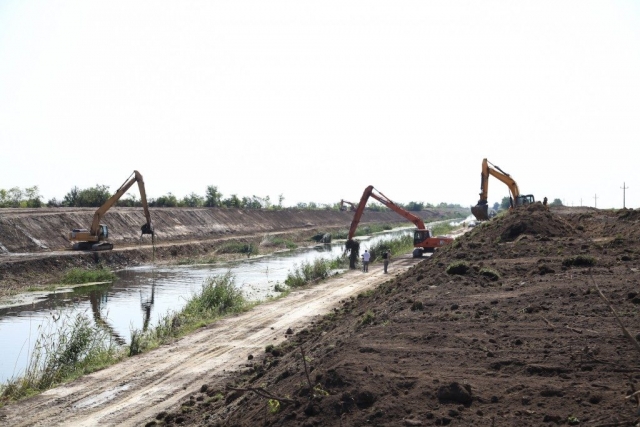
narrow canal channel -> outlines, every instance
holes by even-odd
[[[311,262],[319,258],[331,259],[342,254],[344,250],[343,243],[304,248],[222,264],[181,266],[158,266],[148,265],[117,271],[118,280],[111,284],[79,287],[44,295],[27,305],[0,308],[0,384],[23,374],[26,368],[35,343],[41,331],[52,330],[54,318],[66,318],[82,313],[108,332],[120,344],[128,344],[130,337],[130,330],[154,326],[161,317],[171,311],[179,311],[208,277],[229,272],[235,277],[235,283],[250,301],[259,301],[279,294],[273,289],[277,283],[284,283],[288,273],[305,261]],[[372,237],[361,240],[361,252],[382,241],[412,234],[413,228],[405,228],[378,234]]]

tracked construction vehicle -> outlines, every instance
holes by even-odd
[[[492,164],[489,167],[489,163],[486,158],[482,161],[481,184],[481,188],[480,199],[477,204],[471,208],[472,213],[476,219],[481,221],[489,219],[489,214],[487,198],[488,198],[488,190],[489,176],[493,176],[502,182],[506,184],[510,192],[510,207],[511,209],[516,207],[535,203],[535,199],[533,195],[521,195],[516,181],[507,173],[502,170],[497,166]]]
[[[347,250],[353,245],[353,238],[363,213],[369,197],[373,198],[411,222],[415,224],[417,228],[414,232],[414,245],[413,258],[422,257],[424,252],[433,252],[438,248],[453,242],[453,238],[442,236],[432,237],[429,230],[425,226],[423,220],[410,212],[400,207],[372,186],[368,186],[364,191],[353,218],[347,239]]]
[[[133,184],[137,182],[140,191],[141,201],[147,222],[141,226],[142,235],[149,234],[154,238],[154,230],[152,224],[146,197],[146,193],[142,176],[138,171],[134,171],[131,177],[101,206],[96,211],[90,229],[73,229],[69,235],[69,241],[73,244],[72,249],[77,250],[83,250],[100,251],[113,249],[113,244],[107,241],[109,233],[108,226],[100,223],[103,217],[106,213],[126,192]]]

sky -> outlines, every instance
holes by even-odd
[[[640,208],[640,1],[320,1],[66,1],[0,0],[0,188],[38,186],[44,199],[61,198],[74,186],[108,185],[114,192],[135,169],[144,176],[148,196],[202,194],[213,184],[225,195],[284,197],[285,207],[302,202],[335,203],[342,199],[357,202],[366,186],[372,185],[393,200],[472,205],[479,201],[481,159],[485,158],[513,176],[524,194],[563,200],[566,205],[622,208],[624,183],[627,207]],[[491,177],[488,201],[493,204],[509,194],[506,186]]]

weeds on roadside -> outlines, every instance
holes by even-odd
[[[413,249],[413,236],[407,235],[396,238],[380,242],[370,247],[368,252],[372,255],[370,260],[372,263],[379,260],[384,252],[388,250],[394,255],[406,253]]]
[[[48,325],[39,328],[40,334],[37,340],[26,371],[21,377],[9,380],[4,384],[0,386],[0,401],[17,400],[50,388],[56,385],[102,368],[114,363],[123,357],[123,352],[105,331],[93,324],[88,317],[83,314],[62,317],[58,314]]]

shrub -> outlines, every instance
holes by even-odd
[[[500,274],[496,271],[492,269],[487,268],[484,268],[480,269],[479,274],[484,276],[487,277],[493,281],[500,279]]]
[[[329,274],[330,268],[330,261],[323,259],[316,259],[312,262],[304,261],[292,271],[289,272],[285,280],[285,284],[290,287],[300,287],[312,281],[326,278]]]
[[[365,326],[373,323],[375,319],[375,314],[372,310],[367,310],[364,314],[361,321],[361,325]]]
[[[222,245],[219,250],[220,253],[239,253],[251,255],[254,255],[259,253],[258,245],[250,244],[252,243],[233,242],[229,242]]]
[[[571,257],[565,258],[563,261],[563,265],[568,267],[571,266],[582,267],[586,267],[595,265],[596,261],[594,257],[585,255],[579,255]]]
[[[468,263],[464,261],[457,261],[459,262],[450,263],[446,269],[446,273],[449,274],[454,275],[464,275],[468,273],[470,269],[470,267]]]

